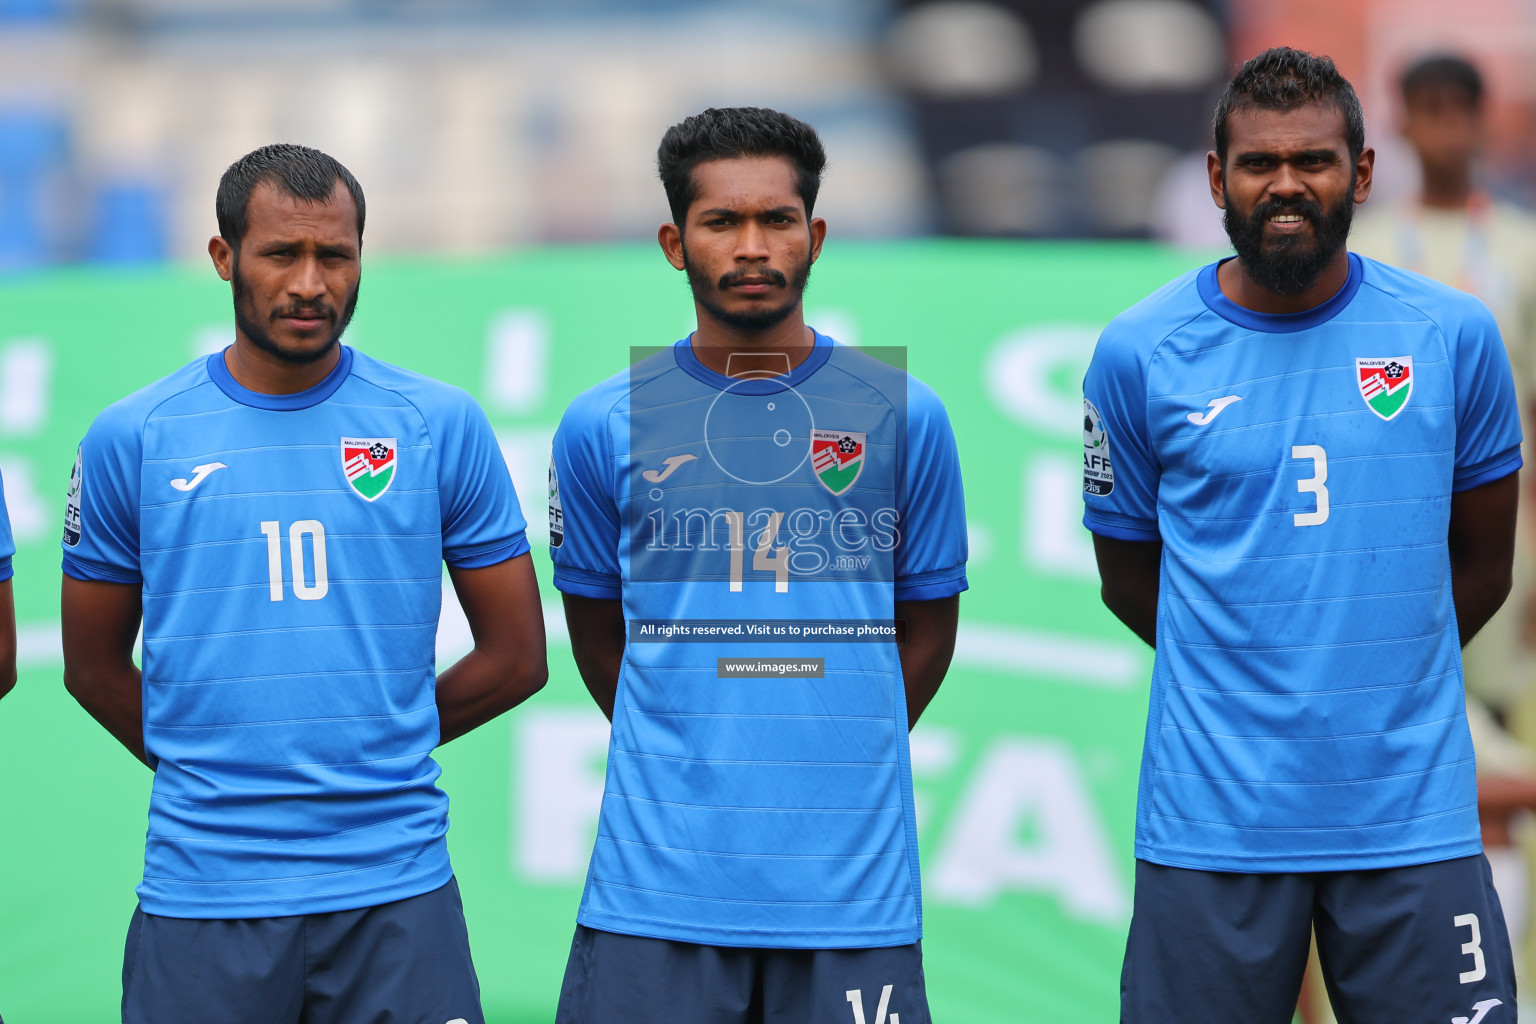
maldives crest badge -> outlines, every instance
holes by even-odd
[[[1413,388],[1412,356],[1394,357],[1360,358],[1355,359],[1360,394],[1369,408],[1383,420],[1391,420],[1407,405]]]
[[[850,489],[860,475],[865,462],[866,434],[860,432],[812,429],[811,458],[813,470],[817,478],[828,491],[835,496],[841,495]]]
[[[393,438],[368,438],[342,437],[341,442],[341,456],[343,472],[352,489],[362,498],[371,502],[382,496],[391,486],[397,472],[397,440]]]

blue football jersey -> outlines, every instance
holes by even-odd
[[[15,547],[4,496],[3,480],[0,480],[0,581],[9,580],[13,575],[12,559],[15,553]]]
[[[66,518],[63,571],[78,579],[142,585],[144,742],[155,768],[140,902],[148,913],[183,918],[242,918],[318,913],[382,904],[430,891],[448,882],[447,798],[438,786],[434,651],[444,564],[481,568],[527,552],[524,521],[495,437],[478,405],[463,391],[343,348],[337,368],[312,389],[292,395],[258,395],[235,382],[220,353],[197,361],[106,409],[80,445]]]
[[[1239,307],[1220,293],[1214,264],[1172,282],[1112,322],[1100,339],[1085,381],[1085,525],[1103,537],[1163,542],[1154,673],[1138,803],[1136,857],[1177,867],[1258,872],[1371,869],[1444,860],[1481,851],[1473,751],[1467,726],[1447,540],[1452,495],[1517,471],[1521,436],[1510,371],[1494,318],[1477,299],[1420,276],[1352,255],[1347,283],[1330,301],[1302,314],[1266,315]]]
[[[701,365],[686,338],[578,397],[565,414],[555,439],[550,482],[554,583],[567,594],[621,600],[630,633],[619,678],[600,825],[578,921],[596,929],[689,942],[752,947],[870,947],[914,943],[921,935],[921,906],[903,681],[894,642],[754,642],[749,628],[771,620],[892,620],[896,601],[941,599],[965,590],[966,530],[956,447],[943,405],[930,389],[901,371],[819,334],[811,354],[786,377],[725,377]],[[823,678],[731,678],[717,662],[725,657],[824,658]],[[705,642],[656,642],[638,633],[638,620],[716,624],[728,632]]]

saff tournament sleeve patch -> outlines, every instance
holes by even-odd
[[[549,540],[551,547],[560,547],[563,543],[564,528],[563,523],[563,511],[555,462],[552,457],[548,473],[548,498]]]
[[[1084,398],[1083,436],[1084,452],[1083,456],[1084,494],[1102,496],[1110,494],[1114,487],[1114,474],[1110,454],[1109,441],[1099,412],[1091,402]]]
[[[82,476],[82,451],[77,447],[77,454],[69,484],[67,494],[63,539],[65,544],[71,547],[78,546],[82,537],[81,498]]]

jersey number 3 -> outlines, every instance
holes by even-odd
[[[1316,507],[1314,511],[1293,513],[1293,522],[1296,527],[1316,526],[1325,523],[1330,516],[1329,493],[1325,485],[1327,480],[1327,458],[1325,450],[1320,445],[1296,445],[1291,448],[1291,459],[1311,459],[1313,464],[1313,475],[1309,478],[1302,478],[1297,481],[1297,490],[1303,494],[1310,493],[1315,496]]]

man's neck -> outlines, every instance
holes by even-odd
[[[1429,208],[1458,210],[1465,209],[1473,192],[1472,174],[1469,167],[1434,170],[1424,167],[1421,204]]]
[[[1307,290],[1291,295],[1281,295],[1262,286],[1250,276],[1240,257],[1226,261],[1219,266],[1217,277],[1222,293],[1235,304],[1253,311],[1268,314],[1283,314],[1304,312],[1329,300],[1342,288],[1348,279],[1349,263],[1347,250],[1341,247],[1315,282]]]
[[[311,363],[295,363],[280,359],[258,347],[237,330],[237,341],[225,350],[223,356],[226,368],[238,384],[250,391],[261,394],[279,395],[300,393],[318,384],[335,368],[340,358],[340,344],[335,344],[325,356]]]
[[[695,356],[705,367],[723,375],[748,376],[782,375],[801,364],[814,349],[814,334],[804,323],[803,310],[798,308],[780,324],[763,331],[744,331],[722,323],[703,308],[696,305],[698,327],[692,336],[691,347]]]

